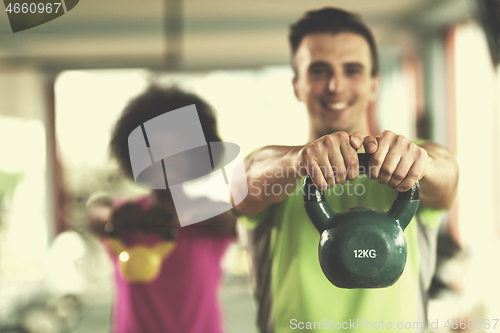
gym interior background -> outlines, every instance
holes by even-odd
[[[269,1],[193,0],[85,0],[59,19],[25,31],[12,33],[6,12],[0,13],[0,329],[22,324],[31,329],[31,333],[110,332],[113,287],[111,264],[101,245],[84,227],[84,207],[89,194],[99,190],[131,196],[141,193],[134,185],[126,182],[117,174],[117,166],[108,161],[107,148],[111,126],[127,101],[151,83],[176,84],[199,94],[216,107],[222,140],[237,143],[245,155],[255,148],[268,144],[300,144],[306,141],[306,110],[293,96],[287,39],[287,27],[307,10],[333,5],[360,13],[374,32],[380,49],[382,83],[374,115],[379,120],[380,130],[388,129],[407,136],[429,138],[455,152],[460,168],[459,194],[454,207],[443,219],[438,250],[439,257],[431,292],[429,318],[487,319],[500,317],[500,264],[500,176],[494,165],[500,165],[500,89],[498,73],[499,21],[488,21],[488,5],[500,7],[496,0],[348,0],[326,1],[273,0]],[[245,238],[229,250],[224,261],[224,282],[221,292],[228,333],[254,333],[255,307],[251,296]],[[285,124],[280,120],[283,111],[293,115]]]

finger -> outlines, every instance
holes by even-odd
[[[378,179],[380,175],[380,170],[384,161],[389,150],[389,146],[387,145],[381,145],[377,143],[377,151],[370,157],[368,165],[368,177],[371,179]],[[378,142],[378,137],[377,140]]]
[[[408,155],[404,155],[401,159],[393,173],[390,180],[388,184],[391,188],[397,188],[407,177],[408,173],[412,166],[414,162],[414,160],[410,158],[406,157],[404,157]]]
[[[329,153],[328,157],[331,165],[331,169],[334,176],[334,183],[337,184],[344,184],[346,180],[346,171],[344,159],[342,153],[340,149],[338,149],[334,151]],[[351,149],[353,149],[352,146]]]
[[[332,164],[330,160],[330,154],[324,158],[317,161],[318,166],[322,173],[323,177],[327,184],[328,189],[329,188],[333,188],[337,182],[337,180],[335,170],[335,166],[332,166]],[[339,154],[335,154],[333,155],[337,155]]]
[[[401,159],[401,155],[394,151],[390,150],[389,151],[385,157],[383,162],[380,168],[378,179],[379,183],[384,184],[388,184]]]
[[[341,144],[340,149],[342,156],[343,160],[343,164],[345,168],[346,179],[342,179],[344,184],[346,180],[352,180],[357,178],[359,173],[359,162],[357,152],[351,145],[345,144]]]
[[[408,191],[415,184],[417,180],[421,179],[421,176],[424,172],[425,167],[427,162],[426,159],[417,159],[413,164],[407,174],[406,178],[398,185],[397,190],[400,192]]]
[[[377,152],[378,148],[378,141],[376,137],[372,136],[366,136],[363,141],[363,145],[365,148],[365,152],[371,154],[373,154]]]
[[[306,166],[307,168],[307,172],[318,189],[323,190],[324,190],[328,187],[326,180],[325,180],[321,169],[317,162],[313,160]]]
[[[360,149],[362,147],[363,141],[363,135],[359,132],[354,132],[349,136],[350,138],[350,143],[352,147],[356,150]]]
[[[300,177],[306,177],[308,174],[307,161],[305,165],[302,160],[299,160],[297,164],[298,164],[298,169],[296,170],[297,174],[299,174]]]

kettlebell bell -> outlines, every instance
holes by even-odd
[[[382,288],[391,286],[399,279],[405,267],[407,256],[407,246],[404,231],[416,212],[419,205],[419,185],[417,181],[409,191],[399,193],[391,208],[386,213],[374,208],[362,206],[351,208],[339,213],[334,212],[326,200],[323,191],[318,190],[309,176],[305,177],[303,192],[305,209],[309,218],[320,234],[320,239],[318,251],[320,265],[324,274],[333,285],[342,288]],[[358,154],[360,175],[367,173],[370,154]]]
[[[128,246],[118,238],[108,237],[105,240],[109,248],[118,258],[118,267],[120,272],[124,279],[130,282],[141,283],[149,283],[155,280],[161,272],[163,260],[170,256],[176,246],[177,231],[172,228],[164,235],[162,240],[153,246],[149,246],[145,244],[139,244],[132,246]]]

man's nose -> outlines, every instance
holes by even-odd
[[[328,85],[328,90],[332,92],[340,92],[344,89],[345,85],[345,84],[344,80],[339,76],[341,75],[332,75],[329,80]]]

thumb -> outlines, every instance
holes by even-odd
[[[370,154],[374,154],[378,149],[378,141],[376,137],[372,136],[368,136],[364,138],[364,142],[363,143],[365,147],[365,151]]]
[[[362,147],[363,143],[363,137],[361,133],[359,132],[355,132],[350,135],[350,143],[352,147],[356,150],[360,149]]]

